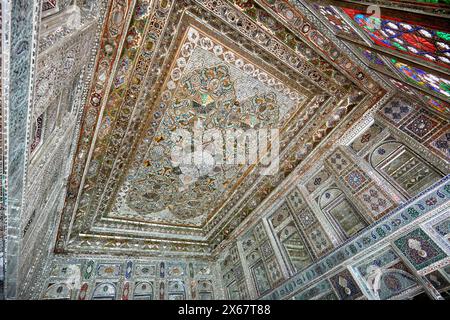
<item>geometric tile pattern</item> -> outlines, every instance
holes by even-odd
[[[287,196],[288,203],[289,203],[291,207],[294,212],[298,212],[303,204],[304,203],[303,198],[301,194],[299,189],[296,186],[291,193]]]
[[[260,294],[278,285],[279,281],[284,280],[280,267],[273,256],[274,256],[274,250],[269,240],[263,224],[261,222],[250,230],[244,236],[240,241],[246,254],[245,259],[251,271],[254,285]],[[286,205],[281,206],[287,209]]]
[[[383,191],[382,191],[376,186],[371,186],[359,194],[358,193],[358,197],[365,206],[369,209],[371,214],[375,217],[379,217],[381,214],[386,213],[390,211],[394,205],[393,201],[390,200]]]
[[[273,258],[273,259],[267,262],[267,270],[269,274],[271,281],[275,286],[277,284],[284,279],[283,276],[283,275],[280,269],[279,263],[278,263],[276,258]]]
[[[362,189],[370,180],[370,179],[364,172],[360,170],[355,168],[344,177],[344,181],[347,186],[349,186],[352,193],[355,193]]]
[[[350,164],[351,163],[349,159],[345,156],[341,150],[337,149],[326,161],[327,163],[333,171],[335,171],[338,175],[342,173]]]
[[[328,180],[330,176],[329,172],[324,169],[319,172],[312,178],[311,178],[306,185],[306,189],[311,193],[315,191],[321,185],[326,181]]]
[[[343,300],[354,300],[362,296],[363,296],[362,292],[356,283],[352,276],[348,270],[344,270],[344,271],[330,278],[332,284],[335,290],[339,297]]]
[[[113,262],[89,261],[82,258],[66,262],[61,261],[53,263],[52,270],[47,281],[50,285],[58,283],[56,290],[52,293],[46,285],[47,291],[42,293],[42,299],[68,299],[90,300],[94,298],[125,300],[141,300],[145,298],[145,294],[149,294],[148,300],[155,300],[155,294],[161,292],[161,298],[165,299],[167,295],[182,291],[185,299],[188,290],[191,294],[189,298],[193,300],[199,300],[194,291],[185,286],[192,281],[213,281],[213,276],[210,266],[206,261],[186,262],[163,262],[154,260],[143,263],[139,261],[127,261],[123,259],[117,259]],[[216,290],[217,286],[191,288],[205,293],[208,292],[212,293]],[[82,276],[81,281],[77,282],[77,277],[73,277],[75,270],[83,270],[89,273]],[[235,275],[230,273],[223,277],[224,283],[230,279]],[[70,295],[58,288],[60,286],[68,287]],[[154,281],[159,279],[163,280],[161,287]],[[229,266],[234,270],[240,269],[233,265]],[[177,285],[171,281],[178,281]],[[96,270],[102,271],[97,274]]]
[[[375,123],[351,143],[350,148],[356,152],[357,153],[359,152],[367,146],[383,131],[383,127],[382,127]]]
[[[423,111],[419,113],[412,119],[401,128],[412,136],[418,141],[421,142],[425,141],[428,137],[436,131],[440,124],[437,120],[432,118],[431,115],[427,114]]]
[[[405,256],[417,270],[423,269],[438,261],[439,261],[447,256],[443,250],[421,229],[419,228],[414,230],[406,235],[396,240],[394,243]]]
[[[431,146],[436,149],[443,154],[448,158],[450,158],[450,131],[447,131],[442,135],[431,143]]]
[[[317,222],[317,219],[311,209],[306,207],[307,208],[302,209],[298,214],[298,217],[301,224],[305,229]]]
[[[274,228],[276,231],[280,225],[285,221],[291,217],[291,210],[288,205],[284,204],[278,208],[272,216],[270,216],[269,220]]]
[[[261,250],[262,256],[266,259],[270,258],[274,253],[272,246],[271,246],[269,241],[266,241],[266,242],[262,244],[260,248]]]
[[[407,105],[406,102],[398,99],[395,99],[386,105],[381,111],[384,116],[395,123],[398,123],[408,115],[410,114],[413,109],[413,107]]]
[[[310,230],[306,232],[305,232],[310,244],[312,245],[314,251],[318,256],[322,256],[332,248],[332,244],[328,238],[325,231],[324,230],[320,224],[318,224]]]

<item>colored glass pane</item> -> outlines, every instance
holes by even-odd
[[[360,50],[363,56],[370,62],[376,65],[381,66],[385,66],[385,64],[378,54],[372,51],[367,49],[361,48]]]
[[[450,105],[447,103],[436,99],[427,95],[425,95],[425,98],[427,102],[428,106],[437,111],[441,113],[449,113],[450,111]]]
[[[404,63],[398,61],[394,59],[391,59],[396,69],[404,75],[409,82],[425,89],[433,91],[446,97],[450,97],[450,81],[430,73],[418,68],[410,66]]]
[[[347,9],[343,9],[370,37],[377,45],[387,47],[424,60],[430,61],[442,66],[450,67],[450,34],[426,27],[415,25],[400,21],[398,19],[385,17],[378,18],[357,10]]]

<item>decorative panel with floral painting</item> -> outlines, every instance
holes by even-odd
[[[378,253],[369,257],[355,267],[355,271],[360,277],[367,290],[375,299],[388,300],[397,298],[407,291],[414,290],[421,290],[417,280],[409,269],[395,252],[394,250],[389,248],[381,253]]]

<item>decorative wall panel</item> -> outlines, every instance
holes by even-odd
[[[352,195],[349,200],[367,211],[368,212],[361,212],[365,220],[370,221],[373,219],[378,219],[391,210],[396,206],[396,201],[382,189],[380,185],[376,182],[368,175],[367,170],[362,167],[361,164],[357,164],[354,159],[351,159],[349,152],[350,151],[343,148],[339,148],[331,157],[327,159],[327,164],[330,169],[334,171],[338,181],[347,191],[348,196]],[[336,167],[337,163],[342,158],[345,162]]]
[[[196,300],[214,297],[217,288],[212,281],[214,277],[209,263],[205,261],[178,262],[168,261],[163,262],[135,260],[122,261],[82,260],[67,262],[63,260],[55,260],[52,264],[52,270],[49,275],[48,282],[48,289],[43,294],[42,299],[115,300],[152,300],[165,299],[169,300],[188,299]],[[190,273],[185,272],[189,268],[193,269]]]
[[[221,268],[222,278],[222,282],[226,293],[225,295],[227,299],[234,300],[240,300],[249,299],[250,297],[246,282],[243,268],[242,264],[240,260],[239,253],[236,245],[233,245],[225,255],[225,256],[220,264]]]
[[[340,299],[345,300],[354,300],[363,296],[362,292],[355,280],[348,270],[346,270],[330,278],[333,287]]]
[[[297,274],[262,298],[265,299],[281,299],[289,297],[304,288],[313,281],[319,279],[323,274],[336,268],[363,250],[372,250],[380,246],[382,243],[387,244],[389,243],[388,237],[396,234],[401,235],[407,227],[415,224],[418,218],[422,217],[426,217],[430,218],[430,214],[441,208],[441,215],[444,212],[450,198],[450,189],[448,178],[444,178],[437,184],[431,188],[423,192],[412,201],[403,204],[381,220],[352,239],[336,250],[316,262],[305,270]],[[442,262],[446,262],[441,250],[435,249],[438,254],[433,257],[443,258]],[[407,237],[403,236],[401,244],[407,246]],[[437,201],[427,201],[433,199]]]
[[[447,254],[426,234],[423,230],[419,228],[398,239],[394,243],[417,270],[421,270],[447,257]]]
[[[265,230],[262,221],[247,233],[239,240],[242,244],[243,249],[243,253],[251,275],[252,282],[256,290],[257,295],[260,296],[266,293],[280,283],[284,279],[278,262],[274,255],[274,251],[269,240],[269,236]],[[304,259],[303,253],[299,256],[298,244],[296,240],[298,240],[294,225],[284,229],[283,235],[285,236],[287,253],[291,258],[293,264],[298,263]]]
[[[376,147],[370,157],[370,163],[386,180],[396,185],[399,190],[405,193],[407,197],[413,196],[442,177],[442,174],[433,167],[427,163],[410,149],[404,145],[395,141],[388,141]]]
[[[390,247],[389,249],[381,253],[376,254],[360,264],[355,268],[358,273],[364,280],[366,288],[376,299],[385,300],[399,298],[399,295],[405,294],[409,291],[420,288],[418,281],[408,268],[402,261],[398,255]]]
[[[305,242],[313,253],[313,257],[317,257],[321,256],[331,249],[333,246],[327,234],[311,208],[307,203],[301,194],[299,188],[295,188],[287,197],[288,203],[291,204],[290,208],[286,206],[282,206],[281,208],[286,208],[288,213],[298,222],[300,232]],[[322,171],[312,179],[315,181],[320,181],[319,186],[323,179],[328,179],[328,172]],[[299,204],[294,207],[293,203]],[[292,199],[295,198],[295,203]]]

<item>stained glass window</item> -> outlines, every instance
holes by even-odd
[[[433,109],[441,113],[450,113],[450,106],[449,104],[442,101],[436,99],[427,95],[424,96],[424,97],[428,105],[429,106]]]
[[[445,32],[434,30],[430,28],[406,23],[395,18],[385,17],[378,18],[364,12],[351,9],[345,9],[343,10],[367,33],[375,44],[395,50],[400,51],[406,54],[430,61],[442,66],[450,67],[450,34]]]
[[[406,77],[407,81],[418,86],[432,91],[446,97],[450,97],[450,81],[430,73],[423,70],[406,64],[398,61],[395,59],[391,59],[393,64],[396,69]]]
[[[352,29],[332,6],[327,6],[321,5],[315,2],[312,6],[316,11],[317,12],[321,14],[332,26],[335,30],[337,32],[343,32],[350,35],[356,35],[356,34]]]
[[[439,113],[450,114],[450,104],[447,103],[443,101],[437,99],[428,95],[420,94],[420,95],[429,107],[439,112]],[[417,94],[414,89],[413,89],[404,83],[395,79],[391,78],[387,78],[387,80],[391,83],[398,89],[405,93],[414,97],[415,98],[417,98]]]

